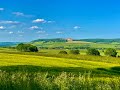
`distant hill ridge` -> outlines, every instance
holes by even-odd
[[[67,42],[67,40],[62,38],[57,38],[53,39],[39,39],[31,41],[33,42],[40,42],[41,41],[48,42],[52,41],[50,42]]]
[[[83,41],[87,42],[100,43],[109,43],[116,42],[120,43],[120,39],[70,39],[73,41]],[[39,39],[32,41],[33,43],[36,42],[42,42],[40,41],[49,42],[67,42],[68,40],[69,39],[60,38],[57,38],[53,39]]]
[[[83,41],[96,43],[111,43],[116,42],[120,43],[120,39],[81,39],[76,41]]]
[[[74,42],[75,40],[77,44],[77,41],[83,41],[87,42],[100,43],[114,43],[115,42],[120,43],[120,38],[116,39],[79,39],[65,38],[67,39],[63,38],[55,38],[51,39],[39,39],[31,41],[32,43],[39,42],[66,42],[71,41],[72,44],[72,40]],[[21,42],[0,42],[0,47],[14,46],[20,43]]]
[[[19,44],[21,42],[0,42],[0,47],[4,47],[13,46]]]

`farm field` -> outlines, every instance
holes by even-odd
[[[65,55],[67,56],[62,55],[58,55],[54,53],[50,54],[51,53],[40,53],[43,52],[47,52],[44,50],[40,50],[42,51],[37,53],[25,52],[19,52],[13,49],[7,49],[1,48],[0,57],[0,90],[34,90],[47,90],[70,90],[70,88],[80,90],[93,90],[93,89],[97,90],[101,90],[101,88],[105,88],[102,90],[113,90],[113,88],[117,88],[114,90],[119,90],[120,76],[119,78],[120,72],[120,60],[119,58],[98,56],[75,55]],[[110,86],[113,84],[115,86]],[[51,51],[46,51],[49,52]]]
[[[47,42],[41,41],[37,41],[35,42],[31,42],[31,44],[32,44],[39,47],[45,47],[50,49],[53,48],[61,48],[68,49],[72,49],[76,48],[81,49],[83,48],[84,49],[89,47],[92,48],[104,49],[105,48],[115,48],[119,49],[120,45],[120,43],[115,42],[109,43],[96,43],[92,42],[78,41],[64,42],[53,42],[51,41]]]
[[[43,49],[39,48],[39,52],[23,52],[19,51],[13,47],[5,48],[0,47],[0,90],[102,90],[114,90],[112,89],[119,90],[120,88],[120,84],[119,86],[120,80],[120,58],[118,57],[111,57],[105,56],[104,51],[105,49],[98,49],[100,53],[101,56],[92,56],[86,55],[86,53],[87,49],[78,49],[80,50],[80,54],[76,55],[69,52],[73,49],[60,49],[50,48],[51,47],[55,47],[56,44],[54,42],[53,46],[49,46],[49,45],[46,47],[50,47],[47,49]],[[83,45],[87,42],[67,43],[61,44],[59,44],[64,42],[62,42],[56,43],[61,46],[58,47],[63,47],[64,45],[68,45],[68,48],[72,47],[74,48],[76,44],[77,45]],[[85,47],[89,44],[92,45],[89,47],[95,48],[95,44],[98,48],[99,46],[100,44],[91,43],[87,43]],[[67,51],[68,54],[64,55],[65,54],[59,54],[60,51]],[[119,56],[120,54],[120,50],[118,49],[117,50]],[[109,44],[105,44],[107,48],[107,46],[111,46],[113,44],[107,45]]]
[[[108,69],[109,70],[111,68],[116,67],[120,65],[120,61],[117,62],[113,61],[111,62],[107,61],[103,61],[105,62],[101,61],[93,60],[94,61],[86,60],[81,60],[73,59],[65,58],[61,57],[63,58],[51,57],[42,56],[28,55],[12,54],[10,54],[0,53],[0,66],[8,66],[23,65],[30,65],[44,67],[51,67],[66,68],[78,68],[78,70],[78,71],[82,71],[80,70],[79,69],[80,68],[85,68],[83,69],[94,71],[96,68],[96,70],[100,68]]]

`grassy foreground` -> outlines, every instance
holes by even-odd
[[[73,55],[68,55],[64,56],[60,55],[51,55],[36,53],[29,53],[9,52],[3,52],[5,53],[0,53],[0,90],[119,90],[120,88],[120,84],[119,86],[120,80],[120,76],[119,78],[120,72],[120,62],[119,58],[105,57],[87,56],[77,55],[79,56]]]
[[[79,74],[78,77],[75,77],[74,74],[68,73],[70,74],[68,74],[64,72],[60,74],[57,76],[49,76],[49,74],[47,73],[26,73],[20,72],[12,73],[0,72],[0,90],[119,90],[120,88],[120,79],[119,77],[109,78],[91,78],[89,74],[82,74],[84,75]]]

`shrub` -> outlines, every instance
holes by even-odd
[[[59,54],[67,54],[67,52],[65,51],[60,51]]]
[[[80,51],[78,50],[71,50],[70,53],[73,54],[80,54]]]
[[[37,47],[30,44],[25,44],[21,43],[17,45],[16,49],[20,51],[27,52],[38,52],[38,48]]]
[[[38,52],[38,48],[35,46],[30,46],[29,49],[31,52]]]
[[[96,49],[92,48],[91,48],[87,49],[87,50],[86,54],[89,55],[91,55],[100,56],[100,52]]]
[[[105,50],[104,54],[107,56],[109,56],[116,57],[117,53],[115,49],[109,48]]]
[[[119,54],[117,57],[120,58]]]

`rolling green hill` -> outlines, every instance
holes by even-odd
[[[67,40],[62,38],[56,38],[54,39],[40,39],[32,41],[30,42],[67,42]]]
[[[3,68],[5,67],[20,66],[18,65],[35,66],[40,68],[35,68],[38,70],[36,71],[51,72],[71,72],[76,73],[80,72],[82,73],[86,71],[89,72],[87,71],[92,71],[93,74],[99,76],[97,75],[102,76],[107,75],[105,76],[112,75],[117,75],[119,74],[119,70],[113,69],[115,68],[119,68],[120,64],[120,61],[118,61],[113,58],[109,58],[109,60],[107,60],[107,59],[103,57],[102,59],[106,59],[104,60],[99,61],[100,57],[96,57],[92,56],[94,57],[87,56],[89,57],[83,56],[81,57],[84,57],[78,60],[79,59],[75,58],[71,59],[66,57],[60,57],[62,58],[54,57],[47,57],[43,55],[44,56],[40,56],[33,54],[34,55],[27,53],[29,54],[24,55],[19,53],[17,54],[0,53],[0,69],[2,70],[6,70],[6,69],[8,70],[19,71],[19,69],[21,70],[25,70],[24,68],[19,68],[17,69],[16,67],[16,70],[14,68]],[[110,60],[112,61],[109,61]],[[32,71],[32,68],[31,69]],[[34,73],[34,70],[33,71]]]
[[[80,41],[82,42],[82,41],[86,42],[99,43],[111,43],[115,42],[120,43],[120,39],[73,39],[73,41],[77,41],[75,42]],[[33,42],[42,42],[40,41],[49,42],[67,42],[67,39],[61,38],[57,38],[53,39],[40,39],[32,41]],[[79,43],[80,42],[78,42],[78,43]]]
[[[65,39],[37,39],[39,40],[35,40],[31,42],[30,43],[44,49],[49,49],[47,48],[52,49],[85,49],[90,47],[93,48],[103,49],[106,48],[113,48],[120,49],[120,39],[84,39],[76,40],[68,41]]]
[[[67,55],[51,54],[51,49],[48,54],[39,52],[35,53],[29,52],[19,52],[14,49],[1,48],[0,51],[0,90],[72,90],[70,89],[79,90],[119,90],[120,84],[120,76],[119,78],[120,72],[120,59],[116,57],[117,58],[111,57],[94,56],[80,55],[73,55],[69,54]]]
[[[93,42],[93,43],[113,43],[116,42],[120,44],[120,39],[80,39],[80,40],[77,40],[77,41],[86,41],[86,42]],[[75,40],[76,41],[76,40]]]

